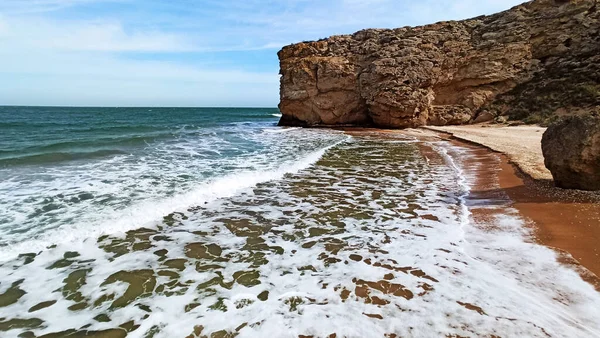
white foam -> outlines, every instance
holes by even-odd
[[[272,129],[264,129],[263,132],[268,133],[283,133],[290,132],[295,130],[299,130],[302,128],[298,127],[280,127],[282,128]]]
[[[325,152],[338,144],[338,142],[308,154],[304,157],[293,161],[288,161],[275,169],[267,170],[241,171],[213,179],[196,187],[192,190],[166,199],[143,201],[131,206],[104,216],[101,222],[91,227],[82,227],[78,222],[64,226],[44,234],[43,238],[25,241],[0,249],[0,261],[13,258],[20,253],[27,252],[36,252],[54,244],[68,245],[69,243],[78,242],[89,238],[94,240],[98,237],[108,234],[121,234],[129,230],[145,227],[152,227],[164,217],[174,212],[184,212],[190,207],[202,205],[219,198],[230,197],[243,190],[264,182],[281,179],[284,175],[297,172],[307,168],[317,162]]]

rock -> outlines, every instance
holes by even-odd
[[[501,124],[506,124],[508,122],[508,118],[505,116],[499,116],[494,119],[494,123]]]
[[[584,116],[571,116],[549,126],[542,138],[542,148],[546,166],[552,173],[556,186],[563,188],[586,190],[600,190],[600,115],[593,114]]]
[[[495,115],[493,113],[486,110],[485,110],[480,113],[479,114],[479,115],[471,122],[476,124],[478,123],[482,123],[492,121],[495,117]]]
[[[599,15],[595,0],[535,0],[498,14],[461,21],[442,22],[425,26],[390,29],[366,29],[351,35],[340,35],[317,41],[288,45],[279,52],[281,81],[280,96],[281,125],[299,125],[303,126],[368,125],[392,128],[414,127],[426,124],[441,125],[470,123],[489,119],[491,115],[508,115],[512,120],[525,118],[533,114],[551,114],[561,108],[573,111],[575,106],[583,110],[600,105],[600,50]]]

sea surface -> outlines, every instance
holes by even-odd
[[[557,263],[557,253],[532,241],[532,229],[498,187],[494,171],[477,163],[500,161],[496,156],[438,139],[397,133],[357,132],[276,127],[280,111],[267,108],[108,108],[0,107],[0,337],[509,337],[600,337],[600,294],[572,268]],[[482,176],[486,177],[487,198],[474,193]]]

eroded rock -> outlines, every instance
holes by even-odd
[[[351,35],[334,36],[323,40],[286,46],[279,52],[281,81],[280,94],[281,125],[319,126],[346,125],[368,125],[393,128],[413,127],[427,124],[440,125],[459,124],[487,120],[502,114],[525,118],[530,114],[553,114],[557,109],[579,107],[584,109],[600,105],[600,52],[599,15],[595,0],[536,0],[498,14],[461,21],[443,22],[420,27],[391,29],[366,29]]]
[[[600,190],[600,115],[594,114],[583,116],[571,116],[551,125],[544,134],[542,140],[542,148],[546,166],[552,173],[555,183],[558,187],[585,190]]]

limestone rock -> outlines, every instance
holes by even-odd
[[[563,188],[586,190],[600,190],[600,115],[585,115],[583,116],[571,116],[551,125],[544,134],[542,140],[542,147],[546,167],[551,171],[556,185]]]
[[[472,123],[481,123],[488,122],[494,120],[495,116],[494,114],[486,110],[485,110],[481,112],[480,112],[475,119],[472,120]]]
[[[351,35],[334,36],[323,40],[289,45],[279,51],[281,81],[279,107],[283,115],[280,125],[370,125],[393,128],[412,127],[427,124],[441,125],[470,123],[479,116],[517,115],[553,112],[561,108],[574,111],[573,107],[586,108],[600,105],[600,13],[594,0],[535,0],[498,14],[461,21],[442,22],[426,26],[391,29],[366,29]]]

